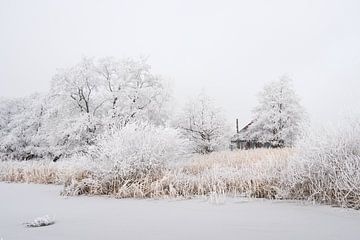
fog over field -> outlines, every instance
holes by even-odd
[[[193,95],[203,89],[217,101],[225,110],[228,121],[233,124],[235,118],[240,118],[240,125],[246,125],[251,119],[251,112],[258,90],[266,83],[286,73],[292,77],[296,89],[312,119],[318,122],[339,120],[346,113],[358,110],[358,90],[360,86],[360,17],[359,13],[360,2],[356,0],[277,1],[168,1],[164,0],[148,1],[38,1],[0,0],[0,7],[0,96],[22,96],[35,92],[48,90],[50,81],[57,68],[69,67],[77,62],[82,56],[113,56],[117,57],[130,56],[149,56],[149,62],[154,72],[164,75],[172,82],[174,97],[180,105],[186,97]]]

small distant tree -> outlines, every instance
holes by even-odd
[[[228,128],[226,121],[222,114],[220,109],[216,107],[210,98],[204,94],[201,94],[195,98],[188,101],[181,114],[177,119],[176,124],[178,129],[180,129],[182,133],[190,142],[194,152],[204,154],[223,149],[227,145]]]
[[[304,118],[304,111],[297,96],[291,86],[291,81],[288,77],[284,76],[277,81],[272,82],[264,87],[261,93],[260,91],[258,105],[254,110],[254,121],[249,130],[249,138],[261,142],[268,142],[274,147],[280,147],[291,146],[300,134],[302,125]]]

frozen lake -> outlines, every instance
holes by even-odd
[[[58,195],[62,187],[49,185],[17,184],[0,183],[0,239],[6,240],[21,239],[32,240],[53,239],[70,240],[83,240],[138,239],[153,239],[159,240],[182,239],[186,240],[193,239],[244,239],[248,240],[255,239],[279,240],[284,239],[318,240],[323,239],[329,240],[334,239],[360,240],[360,211],[327,207],[328,206],[307,206],[296,202],[274,201],[265,200],[227,199],[220,204],[215,204],[204,199],[186,200],[149,200],[113,199],[102,197],[62,197]],[[26,228],[22,223],[47,214],[56,217],[55,225],[37,228]]]

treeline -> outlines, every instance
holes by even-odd
[[[88,153],[89,147],[96,143],[100,135],[110,131],[122,129],[129,124],[146,124],[159,127],[172,126],[176,128],[182,122],[181,117],[169,120],[170,107],[169,102],[171,97],[169,90],[161,77],[151,72],[151,68],[145,59],[117,59],[109,57],[101,59],[84,58],[77,64],[69,68],[58,70],[51,83],[51,88],[47,94],[35,94],[27,97],[15,99],[1,99],[0,104],[0,152],[2,160],[27,160],[35,158],[49,158],[55,160],[78,153]],[[196,129],[198,137],[188,139],[195,144],[204,146],[193,146],[192,152],[209,152],[215,150],[218,143],[217,138],[223,138],[225,133],[222,129],[225,125],[223,117],[203,101],[202,117],[199,121],[197,112],[193,112],[193,121],[194,127],[201,120],[201,129]],[[186,132],[185,127],[177,129],[185,138]],[[208,121],[211,114],[212,122]],[[214,122],[214,116],[219,117]]]
[[[1,99],[0,104],[0,154],[1,160],[51,159],[55,161],[61,158],[71,156],[78,153],[89,153],[89,147],[96,145],[103,135],[108,135],[121,130],[131,124],[139,126],[131,129],[138,131],[144,131],[142,126],[149,125],[159,128],[175,130],[178,137],[186,141],[188,152],[207,153],[228,148],[231,132],[221,111],[209,96],[202,94],[188,100],[181,112],[176,113],[172,112],[170,91],[161,76],[152,73],[150,66],[145,59],[117,59],[108,57],[103,59],[84,58],[77,64],[71,67],[58,70],[52,80],[49,92],[45,94],[34,94],[28,97],[13,99]],[[274,146],[292,146],[300,131],[300,125],[303,119],[303,111],[288,79],[284,78],[268,84],[260,94],[258,103],[254,111],[253,123],[250,130],[247,134],[246,138],[252,141],[269,142]]]

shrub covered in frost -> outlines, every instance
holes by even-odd
[[[360,120],[344,123],[339,128],[328,128],[321,131],[314,131],[301,141],[298,146],[298,154],[289,161],[289,168],[282,183],[289,188],[289,198],[304,199],[314,200],[318,202],[330,204],[345,207],[360,208]]]
[[[90,155],[93,161],[97,163],[98,168],[94,175],[90,178],[83,179],[82,181],[73,181],[68,183],[64,192],[66,194],[79,194],[88,192],[94,194],[117,194],[119,190],[130,187],[144,180],[151,181],[162,177],[163,172],[171,163],[175,163],[186,156],[187,148],[187,141],[181,138],[177,130],[170,128],[141,123],[128,124],[125,128],[120,129],[113,129],[100,137],[92,150]]]
[[[186,161],[182,161],[178,164],[170,165],[167,160],[162,166],[155,171],[142,171],[141,174],[133,175],[124,174],[118,172],[116,167],[112,168],[110,166],[116,166],[116,164],[110,165],[95,174],[90,174],[89,177],[79,180],[68,182],[64,192],[63,193],[67,195],[90,194],[106,194],[121,198],[126,197],[191,197],[201,195],[206,196],[216,194],[245,195],[243,196],[273,198],[277,197],[279,191],[280,173],[285,167],[287,159],[294,152],[290,149],[255,149],[247,151],[229,151],[213,153],[208,155],[195,155]]]
[[[120,130],[113,130],[101,137],[93,152],[93,157],[98,160],[101,166],[117,176],[125,178],[138,178],[144,175],[154,174],[155,175],[165,167],[169,163],[179,161],[182,156],[186,153],[186,141],[180,137],[178,132],[171,128],[161,127],[145,124],[131,124]]]

